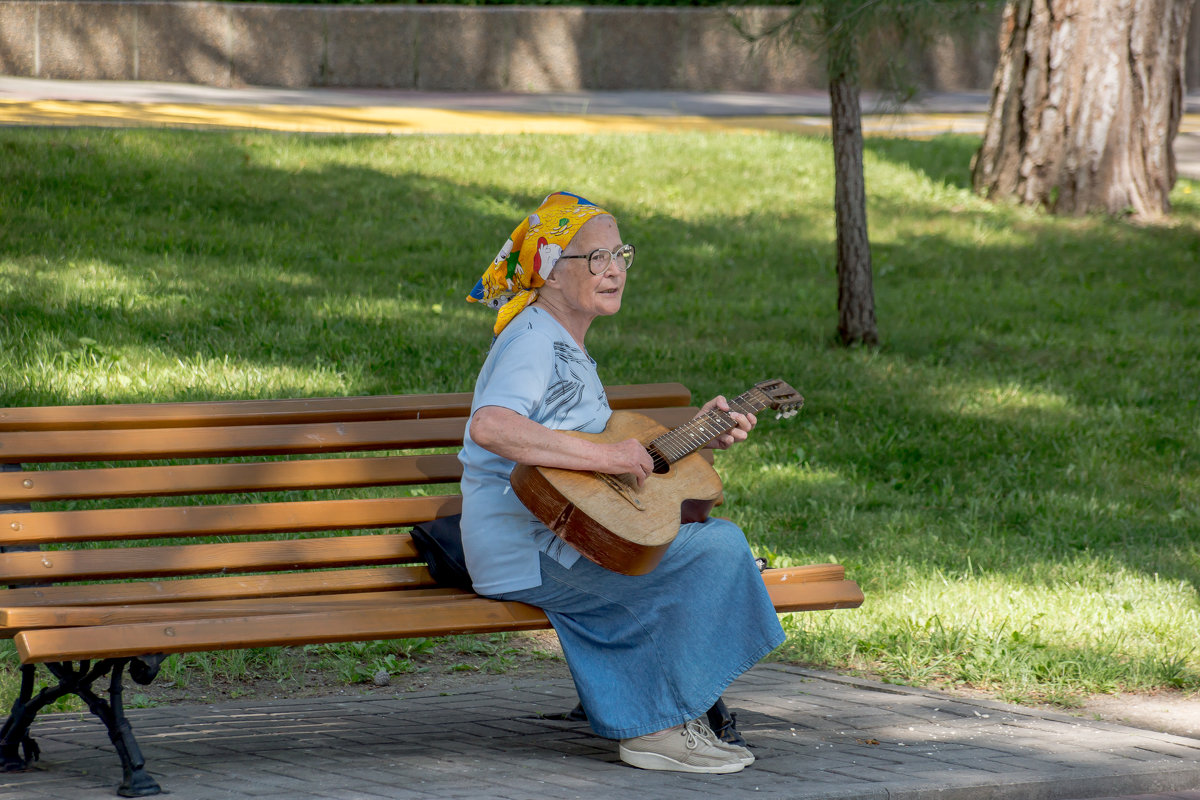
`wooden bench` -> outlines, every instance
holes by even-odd
[[[406,531],[411,525],[459,512],[457,457],[472,396],[460,394],[0,409],[0,587],[0,630],[14,640],[21,663],[21,688],[0,737],[4,769],[25,769],[38,755],[29,729],[38,711],[66,694],[77,694],[106,725],[124,769],[122,796],[158,794],[122,708],[122,674],[148,685],[167,653],[539,629],[550,627],[541,610],[522,604],[493,601],[435,584]],[[836,564],[765,570],[762,577],[779,612],[856,607],[863,595]],[[678,383],[609,387],[612,408],[639,409],[672,428],[692,418],[690,391]],[[34,693],[39,662],[57,682]],[[94,682],[108,677],[107,700],[92,690]]]

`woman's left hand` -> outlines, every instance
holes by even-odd
[[[701,416],[713,410],[724,412],[737,424],[734,428],[710,441],[707,446],[716,449],[725,449],[737,442],[744,441],[757,422],[755,415],[732,411],[725,397],[719,395],[702,406],[697,416]]]

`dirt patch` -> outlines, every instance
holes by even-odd
[[[571,678],[554,631],[520,633],[440,639],[402,658],[385,652],[385,647],[345,647],[275,652],[268,660],[244,662],[241,650],[233,652],[228,662],[219,657],[181,662],[167,666],[148,687],[127,683],[126,704],[130,707],[314,697],[395,695],[419,691],[447,692],[485,682],[511,679],[554,680]]]
[[[1032,708],[1077,717],[1084,720],[1101,721],[1159,732],[1200,739],[1200,693],[1171,690],[1149,693],[1096,694],[1074,698],[1079,704],[1068,708],[1050,704],[1026,704]],[[951,695],[971,699],[1010,702],[993,693],[961,687],[951,688],[943,687],[939,690]]]
[[[1174,691],[1165,691],[1149,695],[1135,694],[1097,695],[1089,697],[1081,708],[1068,712],[1077,716],[1194,738],[1200,738],[1200,695]]]

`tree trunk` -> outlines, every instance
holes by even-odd
[[[1097,211],[1152,219],[1170,212],[1169,194],[1177,178],[1172,145],[1179,128],[1184,90],[1185,44],[1194,0],[1010,0],[1001,21],[1000,60],[994,76],[991,105],[983,142],[972,168],[975,191],[992,198],[1012,198],[1026,205],[1045,206],[1055,213],[1079,215]]]
[[[874,303],[870,245],[868,237],[863,164],[863,146],[859,87],[853,69],[846,69],[837,77],[830,78],[832,140],[835,165],[835,201],[838,291],[838,335],[843,344],[878,344]]]

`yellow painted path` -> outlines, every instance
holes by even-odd
[[[0,125],[35,126],[160,127],[203,129],[253,129],[310,133],[394,135],[425,134],[671,132],[704,130],[797,132],[824,136],[829,134],[828,102],[819,94],[774,95],[643,92],[580,93],[555,97],[527,95],[477,95],[374,91],[227,89],[170,84],[47,81],[0,77]],[[906,113],[864,114],[865,135],[923,138],[945,133],[982,134],[987,93],[962,93],[934,99],[930,108],[911,107]],[[1200,135],[1200,113],[1187,113],[1181,129],[1185,134]],[[1189,95],[1188,111],[1200,112],[1200,97]]]
[[[686,115],[564,114],[494,111],[468,111],[436,108],[377,106],[234,105],[43,100],[0,100],[0,125],[45,126],[164,127],[270,130],[315,133],[358,134],[481,134],[543,133],[668,132],[703,130],[760,131],[767,130],[828,134],[830,120],[822,116],[764,115],[715,117]],[[878,135],[933,135],[951,130],[966,133],[982,132],[982,115],[893,114],[864,117],[865,132]]]

